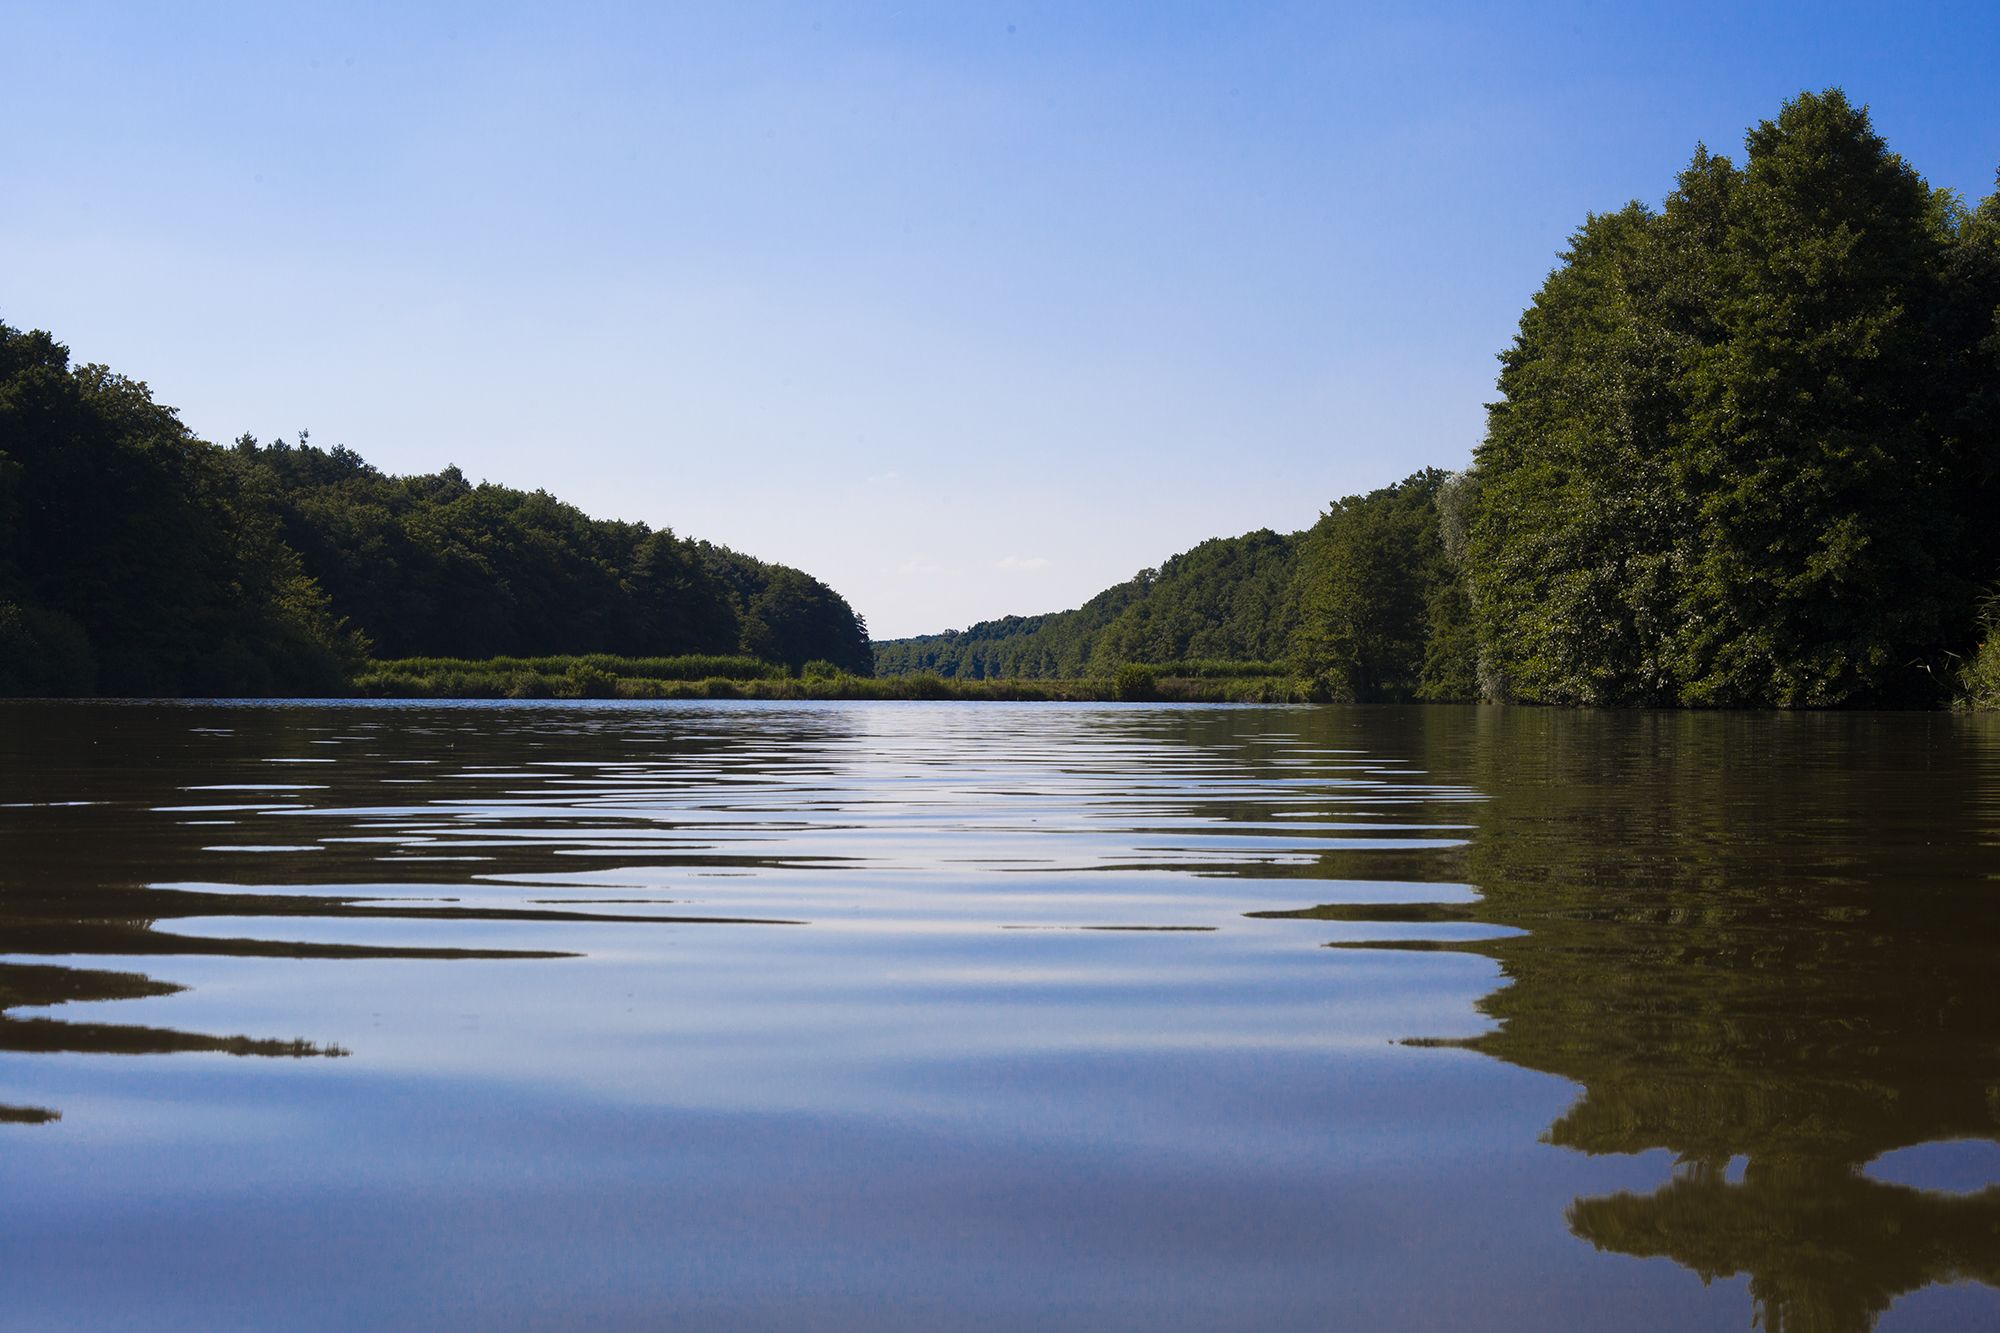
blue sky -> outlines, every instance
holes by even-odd
[[[1931,182],[1984,196],[2000,163],[2000,4],[1856,5],[817,4],[345,6],[21,4],[0,0],[0,321],[55,331],[77,355],[145,380],[207,438],[310,433],[398,472],[446,465],[799,565],[840,588],[884,637],[1063,607],[1208,536],[1307,526],[1331,498],[1468,458],[1518,313],[1586,212],[1662,195],[1698,140],[1735,155],[1745,128],[1801,89],[1843,85]]]

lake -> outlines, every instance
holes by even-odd
[[[1654,714],[1458,708],[1257,708],[1026,704],[223,704],[0,704],[0,1272],[9,1327],[708,1327],[733,1329],[1748,1328],[1786,1331],[2000,1326],[2000,719],[1939,714]]]

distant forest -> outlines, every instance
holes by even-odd
[[[469,481],[455,466],[426,476],[386,476],[347,448],[241,439],[230,449],[200,441],[141,384],[96,365],[70,366],[67,349],[47,334],[0,327],[0,695],[243,695],[344,693],[366,658],[614,653],[643,657],[739,653],[796,669],[815,660],[865,676],[873,664],[863,621],[838,594],[808,574],[643,525],[594,519],[546,494]]]
[[[967,630],[877,643],[874,669],[885,677],[930,671],[947,678],[1077,679],[1107,674],[1124,663],[1175,663],[1202,660],[1277,662],[1290,656],[1296,617],[1294,588],[1301,538],[1262,530],[1235,538],[1210,540],[1100,594],[1076,610],[978,623]]]
[[[1659,210],[1638,203],[1587,218],[1520,321],[1472,467],[1457,475],[1429,469],[1383,490],[1339,500],[1303,535],[1260,533],[1206,543],[1071,610],[875,645],[878,672],[982,677],[1106,675],[1122,664],[1194,657],[1284,661],[1320,698],[1358,700],[1514,700],[1568,705],[1790,707],[1935,704],[1953,697],[2000,706],[2000,192],[1975,207],[1925,181],[1873,131],[1867,112],[1836,91],[1802,95],[1748,133],[1742,165],[1700,147]]]

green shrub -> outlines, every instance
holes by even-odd
[[[571,666],[555,689],[557,697],[571,699],[615,697],[619,681],[610,672],[580,661]]]
[[[1113,692],[1116,698],[1123,701],[1138,701],[1154,699],[1157,694],[1157,677],[1155,668],[1137,663],[1128,663],[1118,667],[1113,679]]]
[[[930,673],[891,677],[860,677],[835,669],[803,669],[798,679],[770,673],[746,679],[719,676],[690,680],[619,674],[586,657],[553,659],[496,659],[512,666],[503,670],[488,662],[465,662],[452,659],[407,659],[363,673],[352,681],[353,692],[368,697],[447,698],[686,700],[691,699],[1077,701],[1116,699],[1182,702],[1304,702],[1309,695],[1305,683],[1287,675],[1222,673],[1198,674],[1154,666],[1130,664],[1113,677],[1092,679],[946,678]],[[564,664],[561,674],[531,669],[525,663],[534,660]],[[431,668],[425,672],[405,669],[412,662]]]
[[[485,659],[415,657],[377,661],[371,664],[375,672],[393,672],[415,676],[437,676],[446,673],[511,677],[524,672],[556,677],[566,676],[574,666],[584,666],[621,678],[641,678],[664,681],[701,681],[715,677],[741,680],[783,678],[785,668],[747,656],[689,655],[670,657],[623,657],[611,654],[586,654],[527,657],[502,656]]]
[[[1962,669],[1959,678],[1960,693],[1957,703],[1962,708],[1985,710],[2000,709],[2000,625],[1989,619],[1984,640]]]
[[[940,700],[954,697],[952,683],[934,673],[924,672],[902,678],[903,691],[897,697],[925,700]]]
[[[365,697],[388,698],[412,698],[431,697],[433,691],[427,688],[427,679],[402,672],[374,671],[358,675],[352,683],[356,694]]]
[[[533,672],[518,672],[510,677],[506,693],[509,699],[536,699],[552,697],[555,691],[549,678],[541,673]]]

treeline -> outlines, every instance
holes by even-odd
[[[241,440],[229,450],[199,440],[141,384],[96,365],[71,366],[67,349],[47,334],[0,326],[0,695],[341,694],[372,652],[399,657],[615,653],[643,657],[741,654],[794,668],[818,659],[864,675],[873,664],[862,619],[829,587],[801,572],[637,524],[596,520],[546,494],[469,481],[454,467],[429,476],[386,476],[348,449]]]
[[[601,653],[635,657],[742,654],[795,669],[816,658],[865,675],[872,661],[864,624],[837,592],[807,574],[641,524],[595,519],[542,491],[528,492],[489,483],[473,484],[454,466],[435,474],[398,477],[380,473],[351,450],[277,441],[261,445],[246,435],[228,452],[246,493],[280,520],[282,534],[343,616],[370,639],[375,656],[476,658]]]
[[[373,663],[352,681],[352,692],[365,697],[535,700],[548,699],[690,700],[705,699],[814,700],[1119,701],[1309,703],[1308,688],[1279,665],[1250,663],[1190,662],[1157,666],[1126,664],[1107,676],[1031,679],[1020,677],[946,678],[930,672],[868,677],[845,672],[826,661],[807,662],[797,673],[752,659],[703,657],[634,659],[597,654],[571,657],[460,659],[420,658]]]
[[[1265,663],[1289,658],[1294,617],[1293,586],[1301,537],[1262,530],[1239,537],[1209,540],[1096,596],[1076,610],[1029,617],[1013,616],[943,633],[875,644],[875,671],[886,676],[929,672],[947,679],[1077,679],[1111,675],[1121,663],[1192,665],[1187,675],[1214,675],[1217,663]]]
[[[1588,218],[1522,318],[1472,468],[1456,476],[1430,469],[1385,489],[1339,501],[1300,539],[1252,534],[1286,552],[1290,578],[1257,585],[1278,650],[1236,628],[1216,636],[1215,656],[1286,657],[1317,698],[1369,700],[1516,700],[1568,705],[1788,707],[1933,704],[1955,695],[2000,706],[2000,193],[1975,208],[1927,183],[1872,130],[1867,114],[1838,91],[1800,96],[1748,134],[1743,165],[1699,149],[1659,210],[1637,204]],[[878,669],[1033,675],[1182,655],[1107,633],[1152,592],[1145,575],[1076,611],[877,647]],[[1246,590],[1239,568],[1210,560],[1173,597],[1176,608],[1223,605]]]
[[[873,645],[847,602],[809,575],[641,525],[596,520],[546,494],[471,482],[458,471],[390,477],[346,449],[244,439],[228,450],[199,441],[139,383],[69,358],[50,336],[0,327],[0,694],[341,693],[369,658],[748,657],[788,668],[957,680],[1115,680],[1123,665],[1174,664],[1148,679],[1212,679],[1225,663],[1327,699],[1506,700],[1624,706],[1823,706],[2000,700],[2000,193],[1975,208],[1927,183],[1874,132],[1865,111],[1836,91],[1799,97],[1748,134],[1742,165],[1699,149],[1659,209],[1636,204],[1587,219],[1523,316],[1470,470],[1421,472],[1392,487],[1335,502],[1309,532],[1210,540],[1068,611]],[[509,690],[602,688],[588,670],[438,668],[377,678],[505,680]]]

